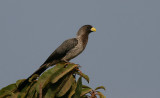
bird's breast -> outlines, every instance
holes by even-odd
[[[69,51],[63,59],[67,60],[68,61],[79,55],[85,48],[86,44],[84,47],[84,44],[82,40],[80,39],[78,39],[78,43],[74,48]]]

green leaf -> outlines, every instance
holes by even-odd
[[[39,92],[39,85],[41,84],[42,85],[42,89],[45,89],[43,88],[48,89],[46,88],[49,83],[55,83],[60,81],[57,81],[63,78],[63,76],[67,77],[65,75],[69,73],[71,71],[76,67],[77,67],[77,65],[71,64],[67,65],[67,67],[64,63],[60,63],[58,64],[54,67],[48,70],[42,74],[38,80],[38,85],[37,83],[36,91]],[[53,91],[51,88],[50,91]],[[61,89],[60,87],[59,91]],[[62,80],[61,83],[63,82]]]
[[[45,98],[49,98],[53,98],[58,95],[58,92],[62,89],[66,82],[67,80],[68,82],[68,79],[69,75],[67,75],[62,78],[57,82],[55,84],[49,83],[46,87],[44,91],[46,90],[46,93]],[[51,96],[52,96],[53,97],[51,97]]]
[[[97,91],[96,90],[97,94],[98,96],[99,94],[100,98],[106,98],[106,96],[104,96],[101,92]]]
[[[27,95],[28,98],[34,98],[34,96],[36,92],[36,88],[37,84],[36,83],[38,82],[35,81],[33,85],[31,87]]]
[[[32,98],[38,98],[38,92],[35,92],[34,97]]]
[[[70,74],[67,81],[65,83],[60,91],[58,92],[57,97],[60,97],[64,95],[65,93],[66,95],[66,92],[70,89],[73,82],[74,82],[74,78],[72,74]]]
[[[58,93],[62,88],[63,90],[63,87],[68,80],[69,76],[68,74],[67,76],[65,76],[61,79],[59,80],[62,80],[58,82],[62,83],[58,86],[57,90],[58,88]],[[59,97],[57,92],[56,96]]]
[[[36,89],[38,93],[39,91],[39,85],[42,85],[42,89],[44,89],[45,86],[46,88],[46,86],[50,81],[50,77],[51,79],[52,74],[56,74],[54,73],[58,71],[66,65],[60,63],[58,64],[52,68],[46,71],[39,77]]]
[[[92,89],[90,88],[82,88],[82,91],[80,96],[83,96],[88,93],[92,91]]]
[[[19,84],[20,84],[25,80],[27,79],[21,79],[16,81],[16,85],[18,88]]]
[[[79,77],[78,81],[77,82],[77,86],[75,91],[75,95],[74,93],[73,98],[80,98],[81,93],[82,89],[82,77]]]
[[[85,74],[81,72],[77,72],[77,74],[81,76],[89,83],[89,77]]]
[[[68,98],[71,98],[75,92],[76,86],[76,84],[75,79],[74,81],[71,88],[70,93],[68,96]]]
[[[14,83],[15,84],[11,84],[5,87],[0,90],[0,98],[4,98],[8,96],[15,96],[15,94],[13,93],[17,88],[16,84]]]
[[[62,68],[54,73],[51,77],[52,80],[50,81],[53,83],[55,83],[61,78],[69,72],[73,70],[73,69],[77,67],[77,65],[71,64],[67,65],[67,66]]]
[[[83,85],[82,84],[82,88],[91,88],[89,86]]]
[[[20,96],[20,98],[25,98],[27,95],[29,91],[35,82],[34,80],[33,82],[32,82],[24,87],[21,91],[21,92],[18,93],[18,96]]]
[[[6,91],[14,91],[17,87],[15,83],[13,84],[11,84],[5,87],[0,90],[0,96],[4,91],[8,90]]]
[[[4,93],[0,95],[0,98],[4,98],[16,96],[15,95],[13,92],[6,90],[3,92]]]
[[[81,98],[91,98],[89,96],[85,95],[83,96],[79,97]]]
[[[95,90],[102,89],[106,90],[104,86],[100,86],[95,89]]]
[[[43,92],[43,96],[45,96],[44,98],[55,98],[56,94],[58,91],[58,89],[57,89],[59,85],[60,84],[52,85],[54,84],[50,84],[49,89],[48,87],[45,95],[44,94]]]

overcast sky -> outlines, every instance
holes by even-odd
[[[82,25],[89,24],[93,25],[98,30],[90,35],[88,44],[84,52],[71,61],[79,64],[83,67],[80,69],[90,77],[90,84],[84,83],[94,88],[101,85],[105,86],[107,89],[104,93],[109,98],[160,98],[160,32],[160,0],[78,0],[32,0],[1,0],[0,3],[0,88],[16,82],[16,80],[26,78],[34,72],[63,41],[69,38],[75,37],[77,31]]]

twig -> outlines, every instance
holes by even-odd
[[[39,89],[39,98],[42,98],[42,84],[40,82]]]

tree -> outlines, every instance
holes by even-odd
[[[102,86],[98,87],[94,90],[91,88],[87,86],[82,84],[82,78],[84,78],[89,84],[89,77],[83,73],[79,70],[79,66],[75,64],[70,64],[66,65],[65,63],[59,63],[54,67],[46,71],[36,80],[34,79],[38,77],[36,75],[30,78],[29,81],[30,83],[20,91],[17,90],[18,85],[24,81],[25,79],[18,80],[16,83],[8,85],[8,86],[1,89],[0,92],[0,98],[41,98],[97,98],[97,95],[101,97],[99,98],[106,98],[100,91],[96,91],[100,89],[106,89]],[[79,79],[76,79],[77,78]]]

